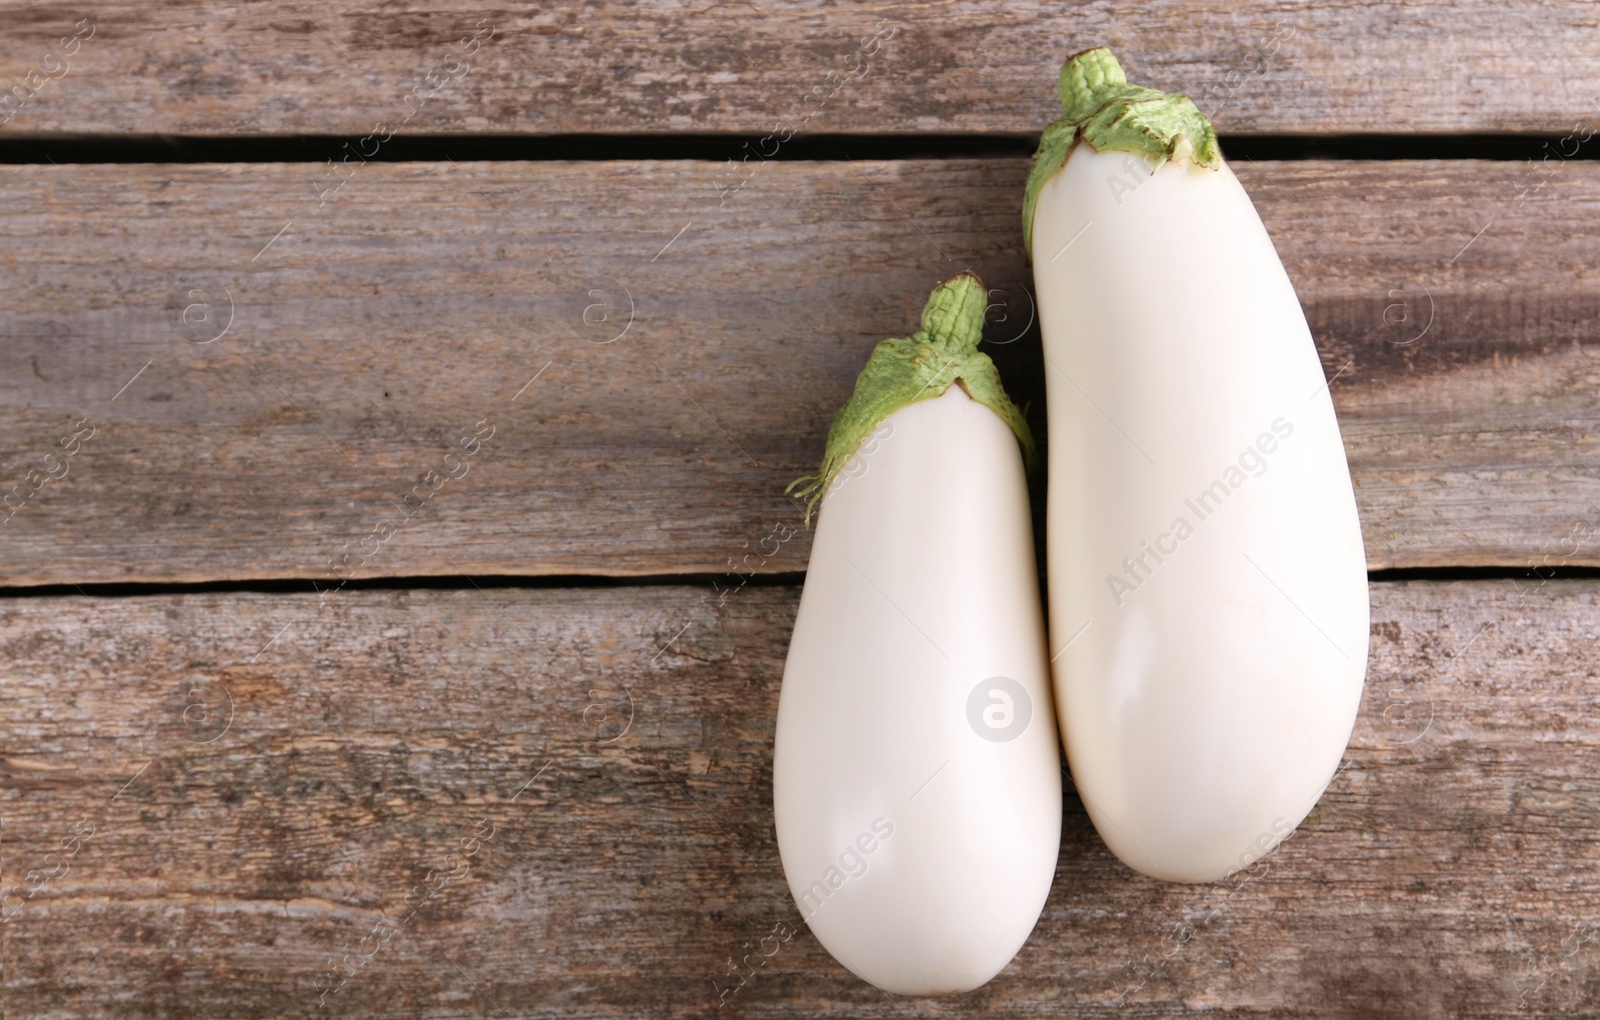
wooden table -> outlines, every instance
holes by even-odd
[[[1442,0],[1405,6],[1250,2],[590,3],[535,9],[318,0],[233,5],[0,2],[0,184],[5,270],[0,285],[0,832],[0,1015],[35,1017],[1229,1016],[1540,1017],[1600,1012],[1597,749],[1600,745],[1600,466],[1595,444],[1600,313],[1600,44],[1594,7],[1569,0]],[[779,924],[801,925],[780,872],[770,810],[771,747],[781,668],[809,546],[782,487],[816,464],[826,426],[875,340],[905,333],[932,282],[970,267],[1005,297],[991,349],[1042,436],[1042,370],[1017,228],[1023,178],[1065,54],[1110,43],[1136,81],[1195,95],[1259,208],[1306,308],[1341,417],[1373,574],[1368,688],[1344,768],[1297,835],[1260,867],[1217,886],[1162,885],[1116,863],[1069,792],[1057,882],[1033,937],[998,979],[968,996],[891,999],[850,976],[804,931],[765,961],[754,947]]]

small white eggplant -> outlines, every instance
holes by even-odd
[[[1352,731],[1366,671],[1369,619],[1366,567],[1357,509],[1328,385],[1297,297],[1253,204],[1219,153],[1211,125],[1186,97],[1128,85],[1115,59],[1103,47],[1070,58],[1060,77],[1064,116],[1045,131],[1024,199],[1024,232],[1032,261],[1046,364],[1049,435],[1047,558],[1055,689],[1068,761],[1087,810],[1104,841],[1124,863],[1151,876],[1178,881],[1217,881],[1269,851],[1307,816],[1334,774]]]
[[[777,716],[773,787],[777,840],[788,885],[813,934],[849,971],[889,992],[920,995],[970,990],[988,981],[1011,960],[1035,924],[1051,886],[1060,842],[1061,774],[1023,457],[1032,458],[1032,438],[987,355],[978,352],[987,295],[976,277],[964,273],[940,285],[929,299],[915,336],[880,342],[831,428],[821,472],[799,482],[813,499],[825,493],[786,664]]]

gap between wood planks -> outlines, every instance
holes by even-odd
[[[396,135],[367,161],[376,162],[436,162],[448,159],[480,161],[735,160],[759,155],[760,138],[736,134],[692,133],[688,134],[436,135]],[[0,136],[0,164],[69,163],[249,163],[318,162],[343,157],[346,137],[313,135],[211,136],[129,134],[116,136],[26,135]],[[1571,157],[1561,152],[1561,136],[1538,134],[1478,134],[1430,134],[1224,135],[1219,139],[1225,155],[1232,160],[1279,160],[1342,159],[1361,160],[1473,159],[1497,161],[1540,160],[1554,153],[1564,159],[1585,160],[1600,158],[1600,148],[1580,146]],[[773,161],[843,161],[847,159],[959,159],[1033,155],[1037,134],[799,134],[767,158]]]
[[[377,577],[347,581],[337,589],[341,592],[383,590],[588,589],[684,586],[707,586],[726,577],[725,572],[636,575],[559,574],[545,575],[430,575]],[[81,596],[99,598],[129,598],[208,593],[314,594],[331,588],[306,579],[246,578],[185,582],[144,582],[64,584],[14,586],[0,585],[0,600]],[[1410,581],[1457,582],[1484,580],[1559,581],[1600,578],[1600,567],[1527,568],[1521,567],[1409,567],[1368,571],[1369,584]],[[745,586],[768,587],[801,586],[805,580],[805,571],[788,571],[748,576]]]

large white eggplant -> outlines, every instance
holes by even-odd
[[[977,351],[987,295],[975,277],[964,273],[940,285],[929,300],[915,336],[879,343],[829,434],[824,464],[802,494],[825,494],[784,673],[777,719],[773,787],[777,840],[789,887],[814,936],[849,970],[886,991],[908,994],[959,992],[982,985],[1006,965],[1027,938],[1049,893],[1060,841],[1061,776],[1022,450],[1032,457],[1032,439],[987,356]]]
[[[1124,863],[1149,875],[1177,881],[1214,881],[1264,855],[1303,820],[1334,775],[1353,727],[1366,669],[1369,617],[1364,550],[1348,468],[1324,373],[1290,281],[1248,196],[1220,155],[1210,123],[1187,98],[1129,85],[1109,51],[1101,47],[1071,58],[1061,74],[1062,118],[1046,129],[1024,199],[1024,230],[1032,261],[1046,362],[1049,429],[1047,560],[1055,691],[1071,773],[1100,836]]]

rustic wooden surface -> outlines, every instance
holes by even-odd
[[[1598,413],[1600,40],[1594,7],[1557,0],[1451,0],[1393,5],[1262,2],[613,3],[503,7],[324,0],[226,6],[93,0],[72,9],[0,0],[0,254],[0,1017],[1124,1017],[1545,1018],[1600,1011],[1598,787],[1600,580],[1570,571],[1600,566]],[[1130,872],[1106,852],[1068,784],[1059,873],[1039,926],[1010,967],[980,991],[938,1001],[889,998],[850,976],[803,930],[741,984],[730,974],[780,923],[799,927],[771,830],[771,747],[781,668],[810,543],[781,487],[814,465],[826,426],[874,341],[905,332],[934,281],[969,267],[996,289],[990,348],[1043,438],[1043,379],[1017,223],[1026,160],[1012,157],[1051,117],[1060,58],[1097,43],[1111,44],[1135,81],[1192,94],[1225,137],[1381,133],[1425,153],[1433,135],[1550,135],[1543,161],[1237,162],[1307,310],[1345,435],[1370,564],[1434,579],[1374,582],[1370,675],[1346,763],[1305,825],[1261,866],[1214,886],[1165,885]],[[284,163],[157,165],[130,162],[122,139],[282,140]],[[515,162],[487,147],[518,135],[516,154],[549,160],[576,133],[639,162]],[[753,156],[789,135],[834,137],[813,163]],[[361,162],[394,157],[393,131],[431,162]],[[4,164],[74,152],[114,162]],[[860,159],[852,135],[905,158]],[[48,48],[78,30],[65,63]]]
[[[783,123],[810,132],[999,132],[1032,135],[1054,116],[1053,83],[1066,54],[1109,43],[1141,83],[1194,94],[1224,132],[1566,132],[1600,105],[1600,40],[1590,5],[1532,0],[1447,0],[1408,4],[1249,2],[1053,3],[1041,0],[898,4],[673,0],[515,6],[328,0],[220,7],[93,0],[64,9],[7,0],[0,4],[0,54],[7,88],[44,63],[48,45],[85,20],[95,28],[58,81],[47,81],[0,132],[366,135],[381,120],[413,133],[732,132],[764,134]]]
[[[1593,1007],[1600,970],[1588,941],[1599,908],[1595,749],[1600,742],[1600,583],[1375,583],[1370,675],[1346,765],[1308,822],[1257,870],[1209,887],[1156,883],[1115,862],[1069,791],[1058,877],[1039,926],[1016,960],[986,988],[939,1000],[890,999],[851,977],[802,931],[717,1009],[716,981],[778,923],[801,924],[781,875],[769,811],[772,727],[797,589],[751,586],[719,607],[708,585],[536,590],[359,592],[328,597],[215,593],[130,599],[49,598],[0,602],[0,711],[12,722],[0,769],[1,929],[8,1017],[384,1016],[465,1017],[1124,1016],[1556,1017]],[[457,876],[408,917],[405,895],[428,871],[455,867]],[[494,834],[458,865],[443,858],[483,821]],[[347,981],[319,1013],[316,1000],[348,953]],[[387,916],[395,932],[360,943]]]
[[[748,573],[803,570],[810,536],[758,546],[797,517],[782,488],[816,463],[827,424],[876,339],[906,333],[933,282],[969,266],[999,290],[991,348],[1044,436],[1041,364],[1016,224],[1025,160],[773,163],[719,204],[720,168],[707,162],[370,164],[320,206],[315,165],[0,167],[0,194],[10,234],[0,305],[0,487],[9,492],[85,417],[97,431],[1,528],[0,571],[11,585],[304,577],[335,585],[348,576]],[[1342,420],[1371,567],[1600,565],[1600,471],[1592,454],[1600,300],[1600,240],[1571,226],[1600,216],[1600,165],[1572,162],[1531,179],[1525,164],[1490,162],[1313,162],[1239,165],[1307,309]],[[445,456],[476,431],[486,435],[471,460]],[[420,483],[430,498],[414,513],[400,502]]]

